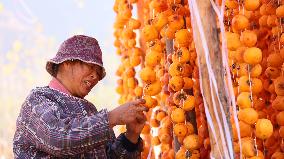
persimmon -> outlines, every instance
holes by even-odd
[[[161,133],[163,134],[159,134],[159,136],[158,136],[160,140],[161,143],[164,144],[169,144],[171,142],[171,138],[170,134],[166,133]]]
[[[190,159],[198,159],[202,158],[200,152],[198,150],[194,150],[191,152],[191,156]]]
[[[253,66],[249,64],[245,63],[241,63],[239,64],[239,68],[238,75],[241,76],[248,76],[249,72],[250,74],[250,76],[253,77],[257,77],[261,75],[262,71],[262,66],[259,64]]]
[[[163,38],[172,39],[174,39],[175,35],[175,30],[171,28],[166,25],[167,26],[165,26],[161,29],[160,34]]]
[[[177,108],[173,110],[171,114],[171,118],[174,123],[181,123],[185,121],[185,114],[184,110],[180,108]]]
[[[284,96],[277,96],[272,103],[272,107],[276,110],[280,111],[284,111]]]
[[[249,21],[247,17],[243,15],[239,14],[240,15],[235,15],[232,20],[232,27],[237,30],[239,31],[242,30],[247,29],[249,26]]]
[[[177,140],[179,143],[183,143],[183,139],[184,141],[185,136],[179,136],[178,138],[177,136]]]
[[[284,58],[284,48],[281,48],[280,51],[280,55],[282,58],[283,60]]]
[[[275,152],[274,152],[271,157],[271,159],[283,159],[284,157],[284,153],[279,151]]]
[[[269,54],[269,56],[267,58],[267,65],[273,67],[277,67],[275,68],[280,67],[281,67],[284,61],[279,53],[271,53],[273,54]]]
[[[234,58],[235,58],[237,62],[241,63],[244,62],[243,56],[247,48],[248,47],[242,47],[244,46],[237,48]]]
[[[141,134],[149,134],[151,129],[149,124],[145,124],[141,132]]]
[[[259,64],[257,64],[251,68],[250,72],[250,76],[253,77],[257,77],[261,75],[262,71],[262,66]]]
[[[252,139],[248,137],[247,138],[243,138],[241,141],[242,145],[242,152],[245,157],[252,157],[256,155],[256,152],[254,147],[254,143]]]
[[[237,47],[238,49],[241,45],[240,37],[239,34],[230,32],[226,32],[225,34],[227,43],[227,46],[229,50],[237,50]]]
[[[280,126],[279,130],[279,134],[281,138],[284,138],[284,126]]]
[[[130,18],[127,25],[128,28],[133,30],[134,29],[139,29],[141,25],[141,22],[140,21],[133,18]]]
[[[284,76],[281,76],[277,77],[274,81],[275,91],[277,95],[284,96]]]
[[[255,46],[255,45],[257,41],[257,36],[255,32],[248,30],[246,30],[242,32],[240,38],[241,43],[248,47],[252,47]]]
[[[284,44],[284,34],[282,33],[279,40],[282,45]],[[281,57],[283,58],[282,55]],[[280,53],[280,55],[281,55],[281,54]]]
[[[182,29],[178,30],[175,34],[175,46],[180,47],[188,47],[192,39],[190,32],[189,33],[188,29]]]
[[[178,105],[180,105],[183,100],[184,102],[187,98],[187,96],[186,92],[182,91],[177,91],[174,95],[173,99],[175,104]]]
[[[161,12],[163,13],[159,13],[153,20],[152,23],[156,28],[159,32],[168,22],[168,17],[166,13],[167,12]]]
[[[158,102],[156,99],[148,95],[145,95],[145,96],[141,98],[145,99],[146,103],[144,105],[149,108],[153,108],[153,107],[157,106]]]
[[[245,109],[241,109],[238,113],[238,116],[239,120],[243,121],[248,124],[253,124],[257,122],[258,118],[258,113],[254,110],[256,109],[250,108],[243,108]]]
[[[237,104],[241,109],[246,108],[251,108],[252,106],[252,100],[251,93],[249,92],[242,92],[238,95],[237,100]]]
[[[262,14],[271,15],[275,15],[276,13],[276,7],[278,6],[272,3],[266,3],[261,6],[263,8],[260,8],[260,14],[261,14],[264,15]]]
[[[184,2],[183,6],[182,4],[173,4],[168,7],[170,8],[174,11],[173,12],[177,14],[185,17],[186,18],[190,18],[190,12],[188,8]],[[189,26],[191,26],[190,24]]]
[[[142,56],[143,52],[141,49],[142,48],[134,47],[132,49],[131,47],[130,53],[131,55],[129,56],[133,55],[138,56]]]
[[[156,95],[161,92],[162,86],[161,88],[161,84],[159,80],[156,80],[156,81],[150,84],[147,84],[145,85],[143,90],[145,95],[155,96]]]
[[[129,60],[130,58],[130,63],[132,67],[138,66],[141,62],[141,57],[139,56],[134,55],[130,56]]]
[[[160,122],[162,127],[167,127],[165,128],[171,129],[172,128],[172,124],[170,116],[166,116],[160,121],[162,122]]]
[[[116,92],[121,95],[122,93],[123,95],[123,86],[117,86],[116,88]]]
[[[253,78],[252,81],[252,92],[255,94],[259,93],[263,90],[263,86],[262,81],[258,78]]]
[[[127,87],[133,89],[137,86],[138,82],[137,83],[137,79],[132,77],[133,78],[128,78],[127,81]]]
[[[261,62],[262,60],[262,52],[259,48],[255,47],[250,47],[252,48],[247,48],[244,53],[243,56],[244,61],[249,64],[257,64]]]
[[[273,126],[270,120],[266,119],[258,119],[256,123],[255,130],[256,130],[255,133],[256,137],[257,137],[263,140],[269,138],[273,133]]]
[[[193,96],[188,95],[185,101],[182,103],[181,108],[186,111],[188,111],[193,110],[193,109],[195,105],[195,97]]]
[[[181,2],[181,0],[167,0],[168,4],[172,5],[173,4],[180,4]]]
[[[225,6],[229,8],[230,9],[235,9],[239,6],[237,1],[235,0],[226,0],[225,2]]]
[[[182,76],[173,76],[169,81],[169,86],[172,90],[177,91],[181,90],[183,88],[184,82]]]
[[[264,154],[260,149],[262,148],[260,147],[258,147],[257,154],[258,155],[254,156],[256,158],[249,158],[252,159],[265,159]]]
[[[128,68],[125,72],[125,74],[128,78],[133,77],[135,76],[136,72],[134,68],[132,67]]]
[[[265,71],[265,74],[268,78],[273,79],[277,78],[280,74],[280,70],[278,68],[272,67],[267,67]]]
[[[148,50],[145,57],[145,64],[148,66],[153,67],[159,64],[163,55],[162,54],[161,52],[156,51],[152,50]]]
[[[200,146],[198,136],[194,134],[186,136],[184,140],[183,139],[183,144],[186,149],[191,151],[199,148]]]
[[[239,121],[239,126],[240,134],[242,138],[245,137],[250,137],[252,135],[253,129],[254,128],[250,127],[252,126],[242,121]],[[232,126],[233,133],[233,137],[234,141],[237,141],[238,139],[237,131],[236,126],[234,123]]]
[[[282,18],[284,17],[284,5],[279,6],[276,10],[276,13],[277,17]]]
[[[186,148],[185,150],[184,146],[181,146],[179,150],[177,152],[175,156],[176,159],[185,159],[186,157]]]
[[[162,40],[156,39],[154,40],[153,40],[149,42],[146,43],[147,48],[151,50],[157,51],[158,52],[162,52],[164,47],[164,46],[161,41]]]
[[[166,151],[161,151],[163,152],[161,158],[166,159],[174,159],[175,157],[174,158],[175,154],[175,153],[173,149],[170,149]]]
[[[239,121],[239,123],[240,133],[241,137],[250,137],[251,136],[253,132],[253,128],[251,127],[252,126],[242,121]]]
[[[171,28],[174,32],[183,28],[184,26],[184,21],[183,16],[176,14],[174,14],[168,17],[168,24],[169,28]]]
[[[143,38],[146,42],[154,40],[158,38],[158,32],[154,26],[152,25],[145,25],[143,28],[141,33]]]
[[[174,125],[173,130],[174,134],[178,137],[182,137],[186,135],[187,133],[187,126],[183,123],[178,123]]]
[[[267,19],[267,23],[268,27],[274,27],[271,29],[275,28],[274,29],[278,30],[278,20],[276,15],[268,15]]]
[[[192,79],[192,78],[187,77],[183,77],[184,83],[184,87],[182,88],[187,89],[191,89],[192,88],[194,83]]]
[[[151,141],[151,145],[156,146],[160,145],[161,141],[160,143],[160,140],[158,136],[153,136],[155,137],[152,137]]]
[[[182,75],[182,74],[184,67],[183,69],[183,64],[178,62],[173,62],[169,67],[169,74],[172,76],[178,76]]]
[[[259,18],[258,22],[259,20],[259,25],[263,27],[266,26],[267,26],[267,22],[268,16],[267,15],[263,15]]]
[[[152,119],[154,118],[150,119],[150,126],[156,128],[160,126],[160,122],[156,119]]]
[[[282,111],[278,113],[276,117],[277,124],[281,126],[284,126],[284,111]]]
[[[257,78],[253,78],[249,79],[248,76],[244,76],[240,77],[238,81],[239,81],[239,88],[241,92],[247,92],[252,91],[253,94],[256,94],[261,92],[263,88],[262,82],[261,80]]]
[[[136,46],[136,39],[132,38],[134,39],[130,39],[125,42],[127,42],[125,46],[128,48],[132,48]]]
[[[172,56],[172,58],[173,62],[179,63],[177,62],[184,63],[185,63],[189,61],[190,59],[190,54],[189,50],[185,47],[182,47],[180,48],[175,52],[174,53]]]
[[[188,77],[191,76],[191,75],[193,71],[193,67],[189,64],[182,64],[182,74],[180,74],[184,77]]]
[[[140,77],[144,82],[149,84],[150,83],[154,82],[156,79],[156,74],[154,70],[152,68],[148,67],[145,67],[141,69],[140,73]]]
[[[240,151],[240,147],[238,142],[234,141],[233,143],[234,151],[235,153],[239,153]]]
[[[253,11],[257,9],[258,9],[258,8],[260,5],[260,1],[258,0],[245,0],[244,2],[244,6],[246,10]]]
[[[121,36],[121,38],[126,40],[135,38],[136,36],[135,32],[133,32],[133,30],[126,28],[125,27],[122,31]]]
[[[186,123],[187,131],[187,135],[194,134],[195,130],[193,124],[192,124],[189,122]]]
[[[154,0],[150,2],[149,5],[150,10],[155,10],[155,12],[161,12],[166,10],[167,8],[167,1],[165,0]]]
[[[156,119],[159,121],[161,121],[163,118],[167,116],[167,113],[164,111],[158,111],[156,115]]]
[[[123,27],[130,18],[131,18],[132,14],[130,9],[129,8],[125,8],[125,10],[119,11],[116,18],[116,22],[119,22],[115,25],[115,29],[117,26],[121,26],[118,28],[123,28]]]
[[[258,156],[254,156],[249,158],[250,159],[264,159],[264,157],[259,155]],[[258,149],[258,151],[259,151],[259,150]]]

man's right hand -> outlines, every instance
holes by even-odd
[[[133,101],[132,101],[119,106],[113,110],[108,113],[109,123],[111,128],[112,128],[116,125],[127,125],[131,123],[136,123],[137,121],[137,119],[143,119],[144,117],[143,113],[140,112],[147,111],[148,109],[148,108],[142,105],[146,102],[145,101],[144,99],[138,99]]]

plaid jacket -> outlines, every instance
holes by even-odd
[[[142,145],[141,138],[137,144],[133,144],[127,140],[123,133],[116,138],[113,131],[109,126],[107,110],[97,111],[94,105],[86,100],[72,96],[46,86],[47,87],[39,87],[33,90],[22,105],[21,111],[18,117],[16,131],[14,137],[13,151],[14,151],[15,158],[69,158],[76,158],[121,159],[132,159],[140,158],[140,154]]]

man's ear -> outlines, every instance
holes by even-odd
[[[62,71],[64,72],[69,69],[70,69],[70,65],[71,66],[68,61],[66,61],[60,64],[59,65],[59,71],[63,72]]]

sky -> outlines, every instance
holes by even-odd
[[[107,75],[105,79],[99,83],[87,97],[87,99],[94,103],[98,109],[107,108],[110,110],[117,106],[118,95],[115,92],[116,79],[115,72],[120,62],[118,57],[115,53],[115,48],[113,45],[113,25],[115,18],[115,12],[112,10],[114,1],[108,0],[50,0],[46,1],[40,0],[0,0],[0,122],[0,159],[12,158],[12,139],[14,134],[16,119],[20,110],[21,105],[31,89],[37,86],[46,86],[51,78],[45,70],[45,65],[46,61],[54,56],[60,44],[66,39],[76,34],[83,34],[95,37],[98,41],[101,47],[103,54],[103,60]]]

